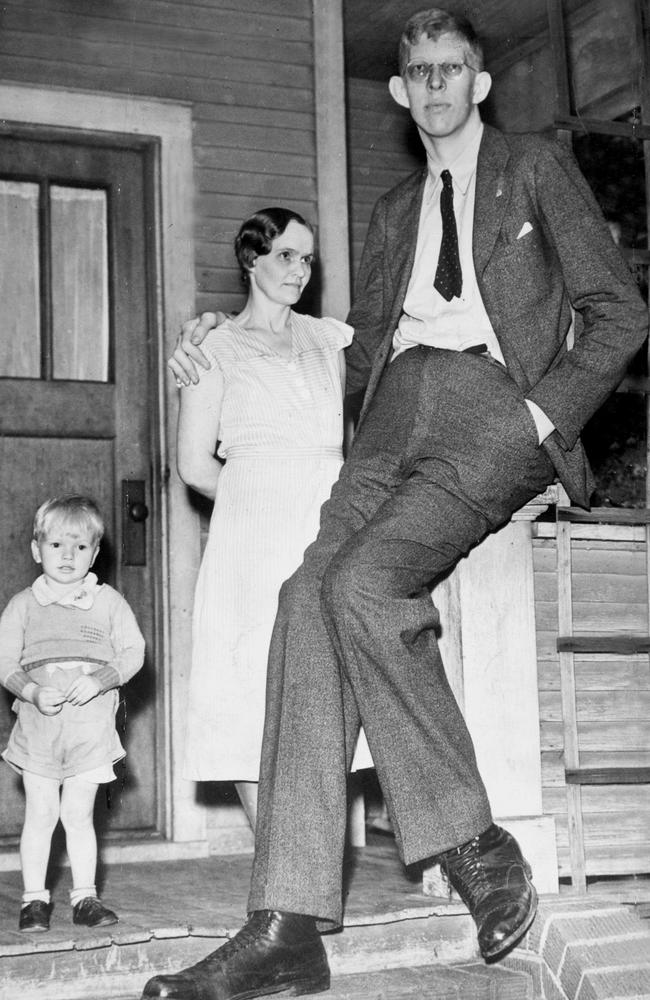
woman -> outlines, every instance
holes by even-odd
[[[182,389],[178,433],[178,470],[185,483],[215,502],[209,532],[196,588],[186,747],[185,776],[193,780],[233,780],[253,830],[256,822],[257,786],[264,716],[267,653],[281,584],[300,564],[304,550],[317,534],[320,510],[342,465],[344,349],[354,334],[349,326],[332,318],[316,319],[292,311],[310,278],[315,246],[312,227],[298,214],[283,208],[269,208],[258,212],[242,224],[234,248],[249,295],[241,313],[212,330],[201,347],[212,363],[198,383]],[[355,766],[373,766],[365,743]]]

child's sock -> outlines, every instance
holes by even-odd
[[[73,888],[70,892],[70,903],[73,908],[84,899],[90,897],[97,898],[96,885],[86,886],[87,887]]]
[[[36,901],[42,901],[49,905],[50,901],[50,891],[44,888],[43,889],[32,891],[26,891],[22,893],[21,909],[30,903]]]

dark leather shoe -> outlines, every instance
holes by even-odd
[[[86,897],[73,907],[73,924],[92,927],[111,925],[118,922],[118,917],[113,911],[104,906],[98,898],[94,897]]]
[[[241,930],[221,947],[193,966],[174,974],[157,976],[147,981],[142,998],[168,998],[172,1000],[240,1000],[280,993],[296,996],[323,991],[329,989],[330,975],[326,954],[313,917],[279,911],[261,910],[252,913]]]
[[[21,908],[19,918],[19,930],[28,933],[48,932],[50,928],[50,917],[52,905],[41,900],[34,900]]]
[[[501,957],[521,939],[532,923],[537,909],[537,894],[531,880],[532,874],[530,866],[524,858],[517,842],[506,830],[492,824],[485,832],[458,848],[446,852],[438,858],[442,868],[451,884],[468,908],[477,926],[478,942],[482,956],[488,961],[494,961]]]

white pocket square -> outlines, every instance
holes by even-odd
[[[517,239],[520,239],[527,234],[532,231],[532,227],[531,223],[527,221],[523,225],[519,233],[518,234]]]

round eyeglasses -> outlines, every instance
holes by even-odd
[[[454,80],[459,78],[462,74],[464,67],[477,71],[465,61],[461,62],[448,62],[438,63],[416,62],[407,64],[405,74],[411,82],[418,83],[428,83],[436,68],[440,71],[441,76],[446,80]]]

